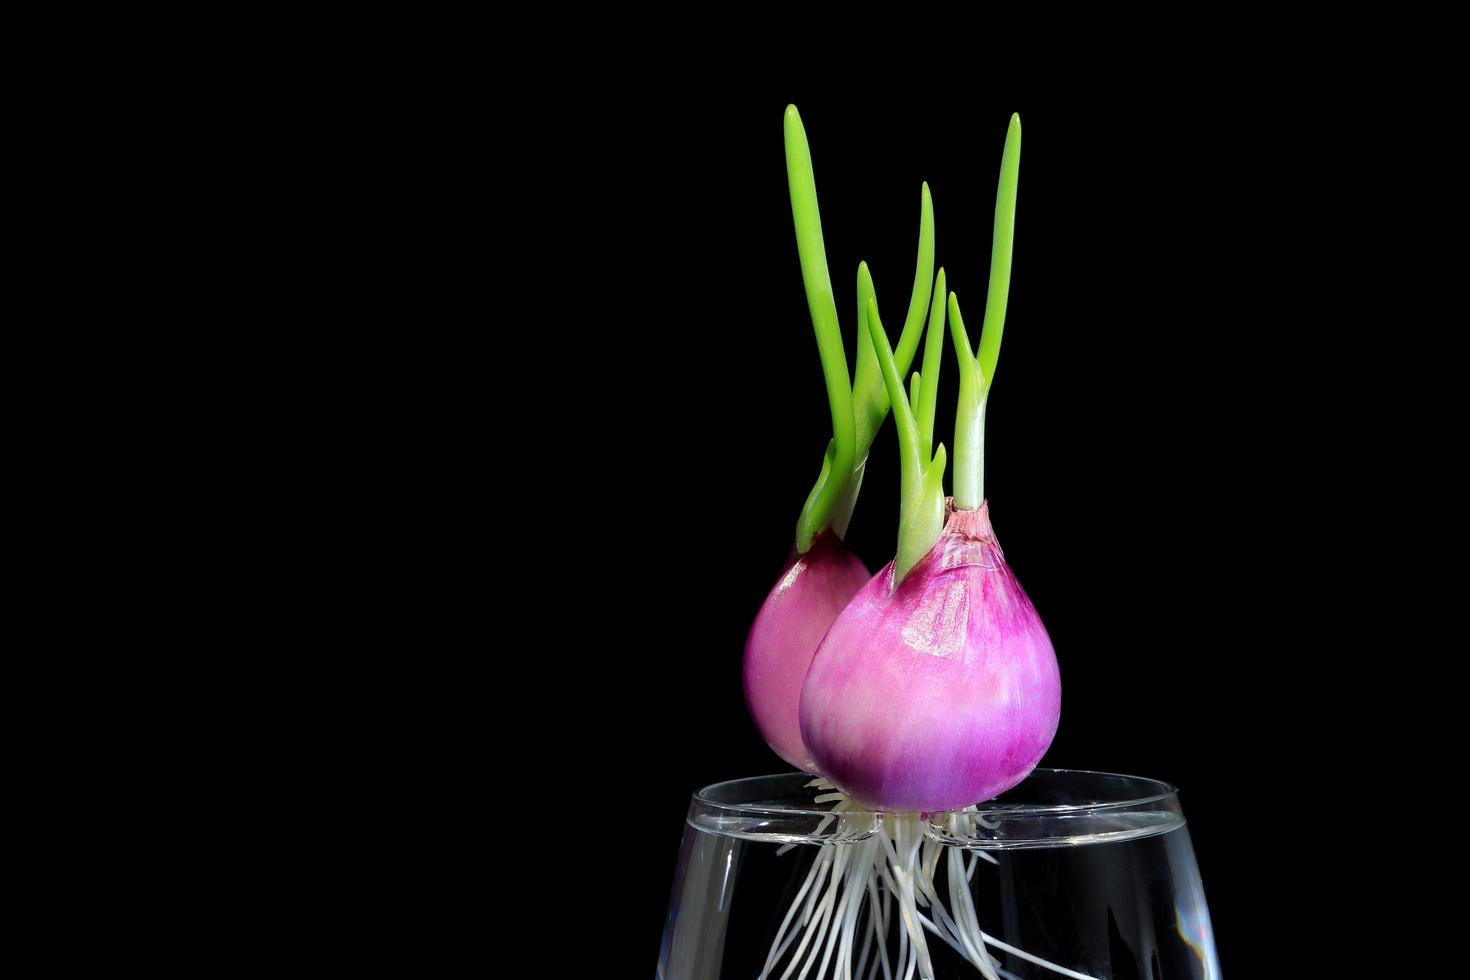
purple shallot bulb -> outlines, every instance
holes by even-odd
[[[952,511],[939,540],[893,589],[892,563],[871,579],[826,632],[805,679],[800,704],[800,736],[822,775],[859,803],[892,812],[931,812],[962,808],[991,798],[1021,782],[1034,769],[1052,741],[1059,721],[1061,689],[1057,659],[1040,618],[1007,564],[991,527],[986,503],[976,510]]]
[[[815,773],[814,763],[801,738],[798,711],[803,681],[820,641],[839,614],[871,577],[865,565],[830,531],[819,534],[806,554],[795,554],[758,612],[745,644],[743,671],[745,699],[751,715],[765,741],[788,763]]]

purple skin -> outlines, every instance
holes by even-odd
[[[891,812],[932,812],[957,809],[989,799],[1021,782],[1033,770],[1052,741],[1059,721],[1061,685],[1053,647],[1036,611],[1008,567],[990,525],[987,503],[977,510],[953,512],[939,540],[890,595],[892,562],[870,580],[832,625],[820,645],[804,683],[800,704],[801,736],[821,774],[860,804]]]
[[[831,531],[821,533],[805,555],[794,555],[760,609],[748,635],[744,656],[744,689],[747,706],[763,738],[777,754],[792,765],[816,773],[815,764],[802,741],[798,713],[802,684],[816,649],[833,621],[871,577],[867,569]]]

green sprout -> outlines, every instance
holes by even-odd
[[[796,530],[797,551],[806,553],[817,535],[830,528],[840,536],[844,533],[856,502],[869,448],[890,407],[890,394],[868,330],[862,328],[870,306],[876,310],[876,294],[866,262],[858,268],[858,350],[855,374],[850,377],[825,252],[810,149],[796,106],[786,109],[784,126],[788,181],[802,275],[827,389],[833,432],[825,451],[820,474],[801,511]],[[906,373],[915,355],[931,295],[934,255],[933,207],[927,183],[922,186],[919,246],[911,298],[897,350],[891,354],[899,378]]]

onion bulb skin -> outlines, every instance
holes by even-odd
[[[755,618],[746,641],[743,663],[744,693],[748,709],[763,738],[777,754],[792,765],[816,773],[813,761],[802,741],[798,713],[803,682],[815,652],[825,633],[855,594],[867,584],[872,574],[830,529],[818,535],[806,554],[794,554]]]
[[[894,588],[892,562],[869,581],[834,622],[818,648],[803,685],[799,711],[801,737],[820,773],[858,803],[889,812],[933,812],[958,809],[989,799],[1021,782],[1035,768],[1053,739],[1059,719],[1061,690],[1056,654],[1040,618],[1006,562],[990,525],[987,503],[977,509],[952,511],[937,543]]]

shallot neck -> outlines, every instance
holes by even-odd
[[[950,497],[945,499],[948,518],[945,529],[945,534],[958,534],[973,540],[984,540],[995,541],[995,536],[991,524],[988,509],[988,500],[982,502],[977,509],[957,509],[954,505],[954,498]]]

